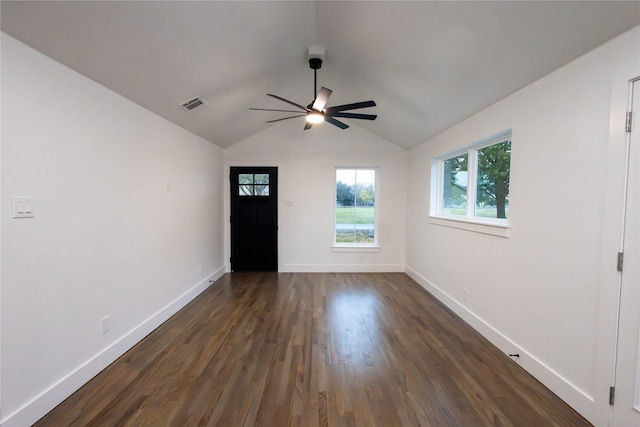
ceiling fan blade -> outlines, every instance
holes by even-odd
[[[294,102],[278,96],[273,94],[267,94],[267,95],[287,103],[297,107],[301,109],[306,112],[307,111],[309,111],[309,109],[301,105]]]
[[[349,127],[348,125],[342,122],[337,120],[332,117],[328,116],[325,115],[325,121],[334,125],[342,129],[345,129]]]
[[[300,113],[300,111],[292,110],[273,109],[255,108],[251,108],[250,106],[249,110],[266,111],[283,112]]]
[[[334,113],[342,111],[355,109],[371,107],[376,106],[376,103],[372,100],[368,101],[360,102],[357,103],[347,104],[331,107],[325,109],[325,113],[328,114],[334,115]]]
[[[304,125],[304,130],[308,130],[311,129],[313,124],[309,122],[306,122],[305,127]]]
[[[357,119],[370,120],[375,120],[377,117],[377,115],[365,114],[351,113],[340,112],[333,114],[328,115],[332,117],[345,118]]]
[[[292,116],[278,119],[272,120],[271,120],[264,123],[271,123],[294,118],[301,117],[305,116],[307,114],[302,114],[300,115]]]
[[[311,108],[314,110],[318,111],[322,111],[324,108],[332,92],[333,91],[325,87],[322,87],[318,93]]]

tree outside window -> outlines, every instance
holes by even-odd
[[[483,148],[477,151],[477,179],[476,202],[476,215],[481,216],[487,216],[504,219],[507,219],[510,172],[511,140],[506,141]]]

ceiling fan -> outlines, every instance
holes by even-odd
[[[323,86],[318,93],[317,89],[317,70],[321,68],[324,55],[324,49],[317,46],[309,48],[309,62],[310,68],[314,70],[314,100],[309,104],[306,107],[302,105],[273,94],[266,94],[269,96],[294,106],[300,110],[269,109],[259,108],[249,108],[253,110],[298,113],[297,115],[267,121],[266,124],[299,117],[305,117],[307,120],[303,130],[308,130],[315,124],[325,121],[334,125],[342,129],[346,129],[350,126],[336,118],[375,120],[377,115],[369,114],[353,113],[347,111],[376,106],[376,103],[372,100],[330,107],[325,107],[332,92],[333,91]]]

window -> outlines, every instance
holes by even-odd
[[[436,200],[432,198],[431,211],[432,216],[450,219],[464,220],[499,225],[507,225],[509,206],[509,192],[511,145],[511,131],[509,130],[480,141],[465,149],[451,153],[434,160],[432,175],[432,183],[436,186],[431,193],[436,195]]]
[[[239,196],[269,196],[269,174],[244,174],[240,173],[238,177]]]
[[[376,209],[377,191],[376,178],[376,169],[372,168],[353,169],[336,168],[335,231],[335,244],[340,245],[373,245],[377,244]]]

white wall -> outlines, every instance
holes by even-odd
[[[223,150],[157,116],[2,33],[2,261],[1,286],[2,368],[1,385],[3,426],[23,426],[34,422],[209,285],[209,280],[223,274]],[[35,197],[35,219],[12,219],[9,212],[12,195]],[[111,315],[111,330],[101,335],[101,317]]]
[[[279,178],[278,208],[279,212],[279,271],[285,272],[354,271],[404,271],[405,256],[406,204],[406,174],[408,159],[406,150],[354,124],[344,131],[325,122],[307,131],[303,131],[304,121],[300,118],[278,123],[244,141],[225,150],[225,164],[228,172],[229,166],[277,166]],[[353,253],[333,252],[335,191],[335,170],[337,166],[358,167],[378,167],[380,189],[376,214],[379,219],[379,243],[381,248],[379,253]],[[227,217],[229,213],[229,188],[228,183],[225,187],[225,209]],[[228,261],[229,245],[224,259]],[[224,232],[229,235],[229,223]],[[257,121],[265,118],[256,114]]]
[[[637,62],[640,49],[640,30],[636,28],[490,107],[410,151],[408,192],[407,272],[506,352],[521,354],[520,363],[588,419],[593,420],[602,403],[594,398],[598,394],[597,365],[600,287],[611,285],[601,283],[603,260],[616,254],[603,253],[607,175],[607,160],[610,130],[612,85],[616,67],[632,58]],[[430,169],[432,158],[508,128],[513,128],[510,200],[511,238],[502,238],[429,223]],[[469,290],[469,301],[464,301],[463,287]]]

